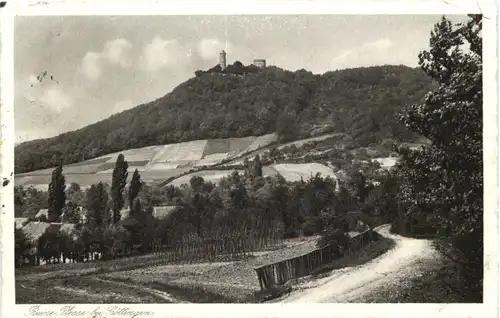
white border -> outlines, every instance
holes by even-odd
[[[483,13],[487,19],[483,19],[484,67],[484,155],[485,172],[484,176],[485,232],[485,255],[484,304],[476,304],[306,304],[224,305],[220,304],[198,305],[126,305],[131,310],[153,312],[155,317],[301,317],[454,317],[498,317],[498,161],[497,72],[498,67],[497,50],[498,46],[497,19],[497,8],[494,2],[468,0],[456,1],[340,1],[283,1],[258,0],[250,1],[233,0],[223,1],[129,1],[49,1],[38,1],[37,5],[7,0],[7,6],[1,10],[2,61],[1,78],[1,113],[0,118],[2,142],[0,146],[1,159],[0,174],[11,180],[8,186],[1,188],[0,198],[1,252],[1,281],[0,317],[12,317],[25,316],[31,305],[15,305],[13,263],[13,179],[10,175],[13,169],[14,119],[13,99],[14,93],[13,82],[13,19],[15,15],[188,15],[213,14],[441,14]],[[91,311],[98,307],[103,317],[119,317],[105,314],[107,308],[114,305],[73,305],[79,310]],[[62,305],[42,305],[43,309],[59,312]],[[64,317],[64,315],[50,315],[50,317]]]

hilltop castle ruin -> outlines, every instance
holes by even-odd
[[[226,57],[227,53],[223,50],[222,50],[219,55],[219,63],[221,70],[224,70],[225,69],[227,65],[227,61]],[[266,60],[264,59],[254,59],[253,65],[260,68],[265,68],[266,66]]]

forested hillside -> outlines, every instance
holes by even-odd
[[[66,164],[82,161],[106,154],[131,148],[201,139],[236,137],[259,135],[276,131],[282,139],[292,139],[309,134],[319,127],[331,131],[348,133],[362,146],[387,138],[408,140],[413,136],[399,121],[395,120],[395,114],[407,106],[420,101],[433,85],[431,79],[420,70],[402,66],[382,66],[341,70],[318,75],[302,70],[291,72],[272,66],[264,69],[244,68],[252,72],[237,72],[240,62],[227,68],[237,71],[222,73],[197,71],[196,76],[179,85],[170,93],[152,102],[138,106],[86,127],[51,138],[23,143],[15,148],[15,168],[17,173],[51,167],[61,160]]]

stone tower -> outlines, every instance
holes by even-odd
[[[226,68],[226,53],[223,49],[221,53],[220,51],[219,62],[220,65],[222,71],[223,70]]]

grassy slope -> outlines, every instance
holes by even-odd
[[[457,284],[457,267],[453,262],[443,257],[442,259],[433,263],[428,265],[425,272],[421,273],[421,276],[408,278],[399,282],[397,288],[382,288],[358,301],[365,303],[457,303],[465,301],[459,291]]]

